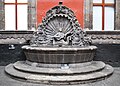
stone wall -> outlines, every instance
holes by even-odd
[[[93,59],[95,60],[102,61],[111,65],[115,67],[119,67],[118,66],[120,67],[120,55],[119,50],[120,52],[120,45],[116,44],[96,44],[94,45],[98,47],[95,58]],[[0,44],[0,66],[4,66],[9,64],[12,63],[16,62],[17,61],[26,60],[25,55],[21,48],[23,45],[24,44],[14,44],[15,49],[14,47],[14,49],[9,48],[11,47],[11,44]]]
[[[94,45],[98,47],[96,54],[96,57],[92,60],[98,61],[102,61],[115,67],[120,67],[120,44],[96,44]]]
[[[23,45],[18,44],[20,45],[14,44],[15,49],[14,47],[14,49],[9,48],[12,46],[9,44],[0,44],[0,66],[3,66],[8,64],[13,63],[17,61],[25,60],[25,55],[22,50],[21,48]]]

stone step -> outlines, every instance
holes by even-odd
[[[5,67],[5,69],[6,73],[10,75],[18,78],[23,79],[27,81],[39,83],[50,84],[72,84],[81,83],[85,83],[94,81],[98,80],[103,79],[112,74],[114,70],[113,69],[110,65],[106,65],[104,69],[103,70],[90,73],[83,74],[67,75],[54,75],[38,74],[25,72],[17,70],[13,67],[13,64],[11,64]]]
[[[83,66],[80,67],[79,65],[79,69],[77,66],[76,68],[74,67],[75,68],[67,66],[59,68],[51,68],[37,67],[33,65],[34,66],[31,66],[25,63],[27,62],[23,61],[19,61],[13,64],[16,69],[21,71],[33,73],[46,74],[48,74],[57,75],[55,74],[59,75],[74,74],[81,74],[93,72],[101,70],[105,67],[105,63],[104,63],[100,61],[92,61],[91,64],[87,65],[83,64],[85,63],[78,64]]]
[[[39,67],[46,68],[62,68],[60,67],[64,64],[52,64],[48,63],[50,64],[45,63],[41,63],[33,62],[27,60],[22,62],[24,63],[22,64],[27,64],[27,65]],[[65,65],[67,65],[71,68],[78,68],[87,66],[92,64],[93,62],[91,60],[90,62],[78,63],[70,63]],[[17,63],[18,65],[19,60]],[[21,61],[20,62],[21,64]]]

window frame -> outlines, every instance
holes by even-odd
[[[114,3],[106,3],[105,0],[102,0],[102,3],[94,3],[93,1],[93,8],[95,6],[100,7],[98,6],[102,7],[102,31],[106,30],[105,29],[105,7],[113,7],[115,9],[115,4],[116,4],[114,0]],[[114,17],[115,15],[115,10],[114,11]],[[115,24],[115,23],[114,21],[114,26]],[[115,16],[114,19],[115,20]],[[115,30],[115,27],[114,28]]]
[[[18,31],[18,16],[17,18],[18,14],[18,5],[28,5],[28,0],[27,3],[23,2],[18,3],[18,0],[15,0],[15,2],[5,2],[4,0],[4,5],[15,5],[15,30]]]

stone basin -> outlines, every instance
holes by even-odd
[[[95,55],[95,54],[97,47],[95,46],[78,47],[68,47],[70,46],[66,47],[65,46],[63,47],[56,47],[52,46],[54,47],[50,46],[52,47],[48,46],[47,47],[45,46],[46,47],[43,46],[35,47],[27,45],[23,46],[22,48],[26,56],[26,59],[29,61],[40,63],[44,63],[57,64],[61,64],[66,63],[64,64],[70,63],[68,64],[73,63],[79,63],[92,61]]]

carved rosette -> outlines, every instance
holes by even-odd
[[[83,32],[74,13],[72,10],[62,5],[57,5],[59,6],[56,6],[51,9],[47,12],[45,17],[42,21],[42,23],[38,25],[38,29],[34,34],[33,39],[32,39],[30,44],[32,45],[30,46],[43,46],[43,45],[47,46],[51,45],[56,46],[62,46],[66,45],[75,46],[87,46],[89,45],[91,41],[86,35],[84,31]]]

